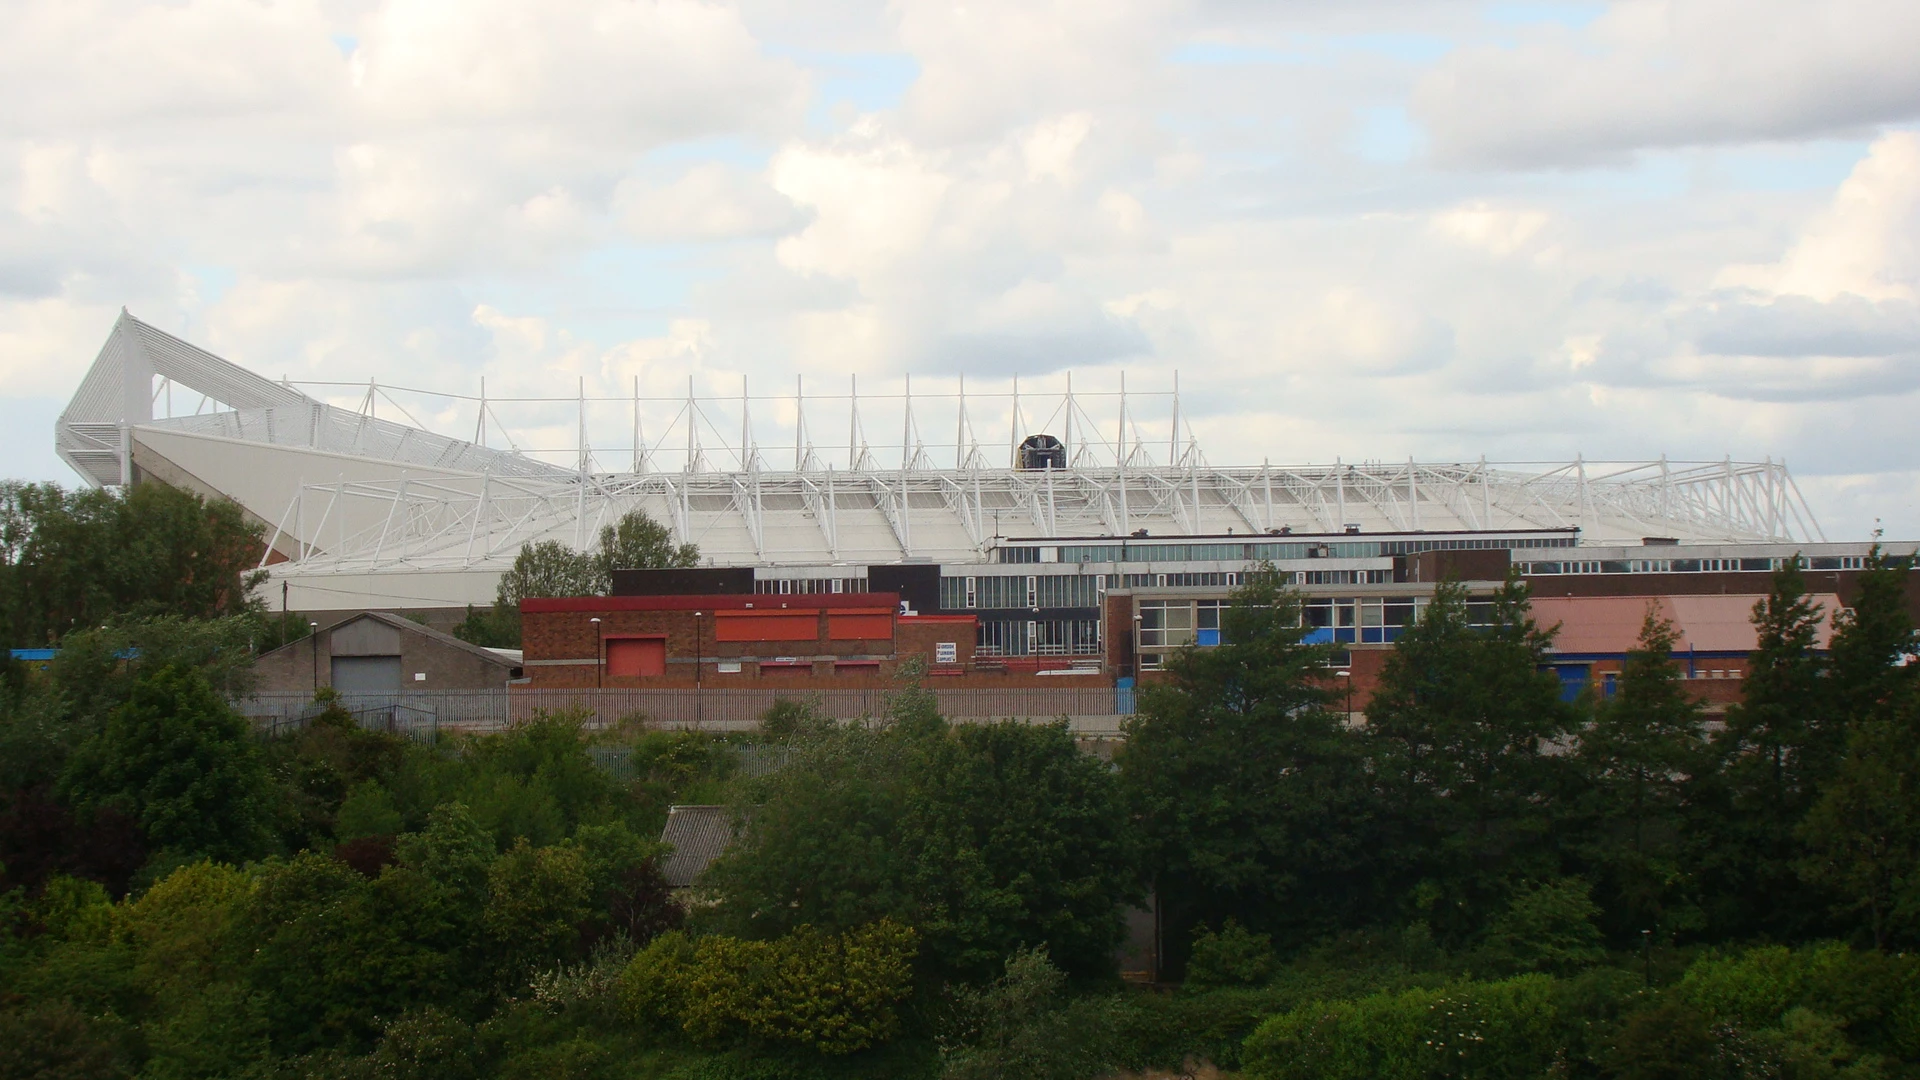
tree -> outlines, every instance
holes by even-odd
[[[581,940],[580,927],[588,918],[592,887],[581,850],[567,846],[532,848],[523,838],[495,860],[488,873],[488,900],[481,919],[493,955],[498,985],[518,988],[538,971],[570,959]]]
[[[838,933],[887,917],[920,931],[931,974],[990,978],[1006,955],[1022,945],[1045,946],[1072,972],[1095,975],[1110,970],[1120,931],[1119,907],[1138,891],[1115,784],[1101,763],[1078,750],[1066,726],[1005,723],[930,728],[914,722],[881,729],[847,728],[803,745],[789,766],[749,789],[735,813],[753,824],[708,871],[703,884],[718,901],[696,917],[715,929],[751,939],[783,934],[803,924]]]
[[[645,511],[633,510],[622,516],[616,524],[603,527],[599,535],[598,549],[593,556],[596,571],[602,583],[601,592],[610,589],[613,571],[617,569],[652,568],[685,568],[697,566],[700,558],[698,546],[692,543],[674,544],[672,530],[652,519]]]
[[[1580,736],[1576,759],[1583,788],[1579,809],[1589,830],[1583,853],[1602,885],[1605,910],[1613,917],[1615,939],[1630,940],[1644,929],[1696,928],[1699,919],[1687,825],[1691,780],[1711,766],[1702,705],[1690,695],[1671,656],[1677,637],[1674,627],[1649,606],[1637,644],[1626,656],[1614,696],[1598,704],[1593,723]]]
[[[1829,668],[1832,684],[1829,692],[1844,723],[1856,723],[1866,718],[1904,678],[1903,658],[1913,653],[1914,627],[1907,605],[1907,584],[1912,580],[1913,556],[1888,556],[1876,542],[1868,555],[1853,606],[1835,613],[1829,652]]]
[[[1231,919],[1274,935],[1288,950],[1332,929],[1367,921],[1378,909],[1367,888],[1370,868],[1367,834],[1375,810],[1359,739],[1329,708],[1331,646],[1305,644],[1299,599],[1270,568],[1249,574],[1222,616],[1223,645],[1187,649],[1171,660],[1166,681],[1147,686],[1117,762],[1129,809],[1140,822],[1170,941],[1187,941],[1189,927]]]
[[[511,568],[502,575],[497,587],[496,600],[491,613],[468,612],[467,618],[455,629],[455,635],[475,643],[495,647],[518,647],[520,640],[519,602],[529,598],[604,595],[610,592],[613,568],[686,568],[699,564],[698,546],[691,543],[673,545],[671,531],[637,509],[601,529],[597,551],[578,552],[556,540],[544,540],[525,544]]]
[[[467,934],[448,917],[446,890],[409,867],[390,867],[373,881],[330,857],[305,853],[264,867],[243,922],[247,985],[261,997],[261,1018],[276,1050],[295,1053],[327,1047],[367,1048],[380,1029],[382,1019],[398,1016],[411,1006],[453,998],[458,990],[474,988],[462,974],[461,947]]]
[[[1796,938],[1814,929],[1831,903],[1796,872],[1800,851],[1794,834],[1845,754],[1846,729],[1830,693],[1826,659],[1816,647],[1823,609],[1808,596],[1797,560],[1790,560],[1774,574],[1768,596],[1753,606],[1757,645],[1749,660],[1742,701],[1728,711],[1726,733],[1717,742],[1721,762],[1716,780],[1723,803],[1704,823],[1714,832],[1704,850],[1703,870],[1711,883],[1712,916],[1723,932]]]
[[[1872,704],[1870,714],[1851,729],[1847,756],[1797,832],[1807,849],[1798,867],[1805,880],[1834,894],[1840,913],[1857,918],[1877,949],[1920,941],[1920,679],[1908,672],[1888,695]]]
[[[1441,582],[1419,620],[1402,635],[1384,669],[1378,690],[1367,708],[1368,734],[1389,809],[1407,829],[1400,858],[1426,875],[1414,897],[1444,933],[1458,937],[1471,933],[1480,915],[1521,881],[1554,877],[1560,860],[1550,837],[1564,765],[1545,751],[1574,728],[1574,716],[1549,665],[1553,631],[1538,627],[1529,613],[1527,586],[1512,576],[1492,600],[1486,627],[1472,624],[1465,588],[1457,582]]]
[[[61,793],[82,813],[111,809],[126,814],[138,823],[152,845],[184,858],[206,856],[235,863],[258,857],[270,850],[271,788],[253,733],[198,670],[167,666],[140,678],[127,702],[113,710],[103,728],[76,748],[61,780]]]
[[[168,614],[190,618],[215,618],[259,609],[250,593],[266,576],[259,566],[265,531],[228,500],[211,500],[161,483],[145,482],[126,490],[97,489],[69,492],[56,485],[0,482],[0,627],[18,645],[59,640],[72,630],[95,627],[118,616],[146,617]]]

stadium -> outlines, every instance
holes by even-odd
[[[492,601],[498,576],[526,542],[553,538],[584,549],[603,525],[639,508],[694,544],[713,567],[753,567],[760,578],[804,590],[862,578],[868,565],[1117,562],[1117,573],[1188,574],[1240,570],[1250,554],[1330,572],[1380,571],[1392,555],[1431,547],[1542,544],[1608,549],[1664,537],[1705,558],[1790,554],[1826,539],[1783,463],[1770,461],[1375,462],[1310,465],[1212,465],[1180,414],[1179,392],[1025,395],[922,394],[807,393],[742,397],[490,399],[393,387],[273,381],[123,313],[56,426],[56,451],[90,484],[109,487],[147,478],[235,501],[266,530],[272,598],[305,611],[453,607]],[[575,446],[524,452],[502,415],[513,409],[575,412]],[[466,439],[411,423],[407,394],[454,402],[475,418]],[[862,413],[887,415],[891,438],[869,442]],[[752,416],[779,411],[784,430],[764,440]],[[933,416],[949,437],[925,438],[921,422]],[[1248,540],[1283,536],[1302,540],[1248,548]],[[329,403],[350,393],[360,396],[359,408]]]

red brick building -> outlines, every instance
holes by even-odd
[[[524,600],[521,604],[524,669],[532,688],[633,687],[637,688],[718,687],[804,688],[823,685],[862,685],[889,682],[904,662],[922,660],[930,675],[959,675],[972,667],[976,630],[973,616],[902,614],[896,593],[845,593],[797,596],[737,595],[599,596]]]

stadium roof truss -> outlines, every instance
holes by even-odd
[[[123,313],[56,428],[56,449],[90,484],[111,486],[146,477],[233,499],[267,530],[275,576],[298,580],[360,578],[356,593],[391,575],[457,574],[469,580],[455,587],[389,593],[427,603],[490,599],[493,579],[529,540],[558,539],[581,549],[628,509],[643,509],[718,565],[981,561],[1002,542],[1024,537],[1260,534],[1285,527],[1299,533],[1497,530],[1579,527],[1584,543],[1616,543],[1655,534],[1690,541],[1815,541],[1825,539],[1783,462],[1758,462],[1350,463],[1221,467],[1208,463],[1173,402],[1172,436],[1148,446],[1120,393],[1118,425],[1095,422],[1082,394],[1027,399],[1046,424],[1026,426],[1016,384],[1006,465],[992,464],[973,432],[963,382],[952,445],[930,446],[919,437],[912,394],[883,396],[904,406],[900,445],[876,448],[865,439],[857,387],[838,400],[849,418],[845,468],[826,463],[808,435],[808,401],[798,384],[791,398],[792,468],[772,468],[751,424],[751,401],[687,396],[656,442],[641,437],[641,397],[633,397],[632,462],[620,472],[599,468],[587,432],[589,399],[581,392],[574,468],[484,445],[497,402],[477,401],[475,440],[460,439],[373,415],[381,399],[412,419],[391,389],[368,382],[360,409],[343,408],[246,370]],[[1020,439],[1035,429],[1064,434],[1065,469],[1013,469]],[[713,415],[722,407],[739,412],[740,442],[716,444]],[[172,415],[174,394],[197,401],[190,414]],[[876,458],[892,448],[901,464],[883,467]]]

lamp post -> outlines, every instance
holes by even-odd
[[[695,669],[696,695],[696,730],[704,730],[704,710],[702,669],[703,665],[702,611],[695,611],[696,665]]]
[[[596,690],[603,689],[604,649],[604,637],[602,625],[602,620],[598,617],[594,617],[589,620],[593,627],[596,635],[596,662],[595,666],[596,684]]]
[[[1141,632],[1143,621],[1143,615],[1137,612],[1132,617],[1134,625],[1134,659],[1133,669],[1137,679],[1140,668],[1139,662]]]
[[[310,638],[312,645],[313,690],[317,695],[318,683],[318,670],[317,655],[318,643],[317,636],[318,626],[317,622],[309,622]]]
[[[1351,725],[1353,721],[1352,696],[1353,690],[1353,682],[1351,670],[1340,670],[1333,673],[1336,677],[1343,680],[1345,684],[1346,710],[1348,724]]]

